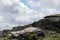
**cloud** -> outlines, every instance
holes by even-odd
[[[36,13],[38,14],[34,14],[33,19],[34,20],[39,20],[48,15],[56,14],[60,14],[60,0],[27,0],[27,6],[28,4],[30,8],[38,12]]]
[[[21,2],[18,0],[0,0],[0,29],[4,29],[11,28],[14,26],[18,25],[22,25],[26,24],[31,23],[31,20],[33,22],[31,18],[33,17],[31,17],[33,13],[36,13],[34,12],[36,11],[32,10],[25,5]]]
[[[46,7],[51,8],[60,8],[60,0],[35,0],[37,1],[33,0],[27,0],[28,4],[34,8],[37,8],[35,7],[40,8],[42,7],[45,8],[43,7],[48,8]]]
[[[39,14],[43,14],[44,16],[54,14],[59,14],[60,12],[60,0],[27,0],[27,2],[29,5],[31,9],[38,11]]]
[[[57,14],[57,13],[60,13],[60,11],[58,10],[60,8],[60,1],[59,0],[27,0],[27,2],[26,2],[27,4],[22,3],[20,0],[0,0],[0,29],[7,29],[7,28],[9,29],[9,28],[12,28],[13,26],[17,26],[17,25],[25,25],[25,24],[28,24],[38,20],[37,21],[43,18],[43,17],[47,15],[51,15],[51,14]],[[29,6],[27,6],[28,4]],[[30,6],[30,7],[29,7]]]
[[[0,16],[0,23],[3,22],[4,22],[4,20],[3,16]]]

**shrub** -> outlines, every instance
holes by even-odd
[[[28,38],[30,40],[38,40],[38,38],[37,34],[30,34]]]

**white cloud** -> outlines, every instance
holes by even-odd
[[[22,15],[24,16],[20,16],[16,17],[16,21],[17,21],[20,22],[18,21],[27,22],[32,22],[32,21],[29,16],[28,16]]]
[[[4,20],[3,16],[0,16],[0,23],[3,22],[4,22]]]
[[[56,14],[60,14],[60,10],[59,12],[60,8],[60,0],[35,0],[37,1],[33,0],[27,0],[27,2],[31,7],[31,8],[35,10],[36,8],[38,12],[41,16],[42,13],[43,16],[42,17],[47,15]]]
[[[13,26],[27,24],[33,22],[35,19],[35,21],[39,20],[43,17],[47,15],[55,14],[60,13],[56,8],[60,8],[60,1],[58,0],[39,0],[36,2],[37,1],[27,0],[28,3],[26,4],[29,4],[32,9],[28,8],[28,6],[27,6],[23,3],[18,0],[0,0],[0,24],[1,28],[0,26],[1,29],[11,28]],[[33,8],[35,9],[39,9],[37,11],[33,10]]]
[[[30,9],[18,0],[0,0],[0,14],[1,16],[0,16],[0,27],[1,29],[7,29],[7,28],[11,28],[14,25],[16,26],[16,25],[20,25],[21,24],[22,25],[22,24],[26,24],[32,21],[30,17],[31,17],[31,13],[34,13],[34,11]],[[30,12],[32,12],[30,13]],[[24,23],[24,22],[26,22]],[[30,15],[29,14],[30,14]],[[21,16],[22,15],[22,16]],[[30,17],[29,17],[30,16]],[[26,21],[27,20],[27,21]]]
[[[37,0],[36,2],[32,0],[27,0],[28,4],[30,4],[30,6],[34,7],[32,8],[36,7],[34,8],[38,7],[36,8],[46,7],[57,8],[59,8],[60,6],[60,0]]]

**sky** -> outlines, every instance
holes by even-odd
[[[37,21],[48,15],[56,14],[60,14],[60,0],[0,0],[0,30],[6,29],[10,29],[15,26],[22,25],[26,25],[31,23],[35,21]]]

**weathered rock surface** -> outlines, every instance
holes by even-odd
[[[42,32],[44,31],[39,28],[33,27],[27,27],[29,28],[25,28],[24,30],[17,31],[13,31],[9,34],[7,35],[10,37],[14,38],[15,40],[15,38],[23,40],[21,39],[27,39],[27,37],[31,34],[37,34],[37,35],[42,37],[46,35]]]
[[[30,33],[41,32],[43,32],[41,29],[33,27],[27,27],[29,28],[25,28],[24,30],[17,31],[13,31],[10,33],[17,36],[17,34],[21,34]]]
[[[44,17],[44,19],[42,19],[36,22],[33,22],[32,24],[28,24],[31,26],[43,29],[44,30],[50,30],[59,32],[60,30],[60,14],[54,14],[56,15],[52,15]]]

